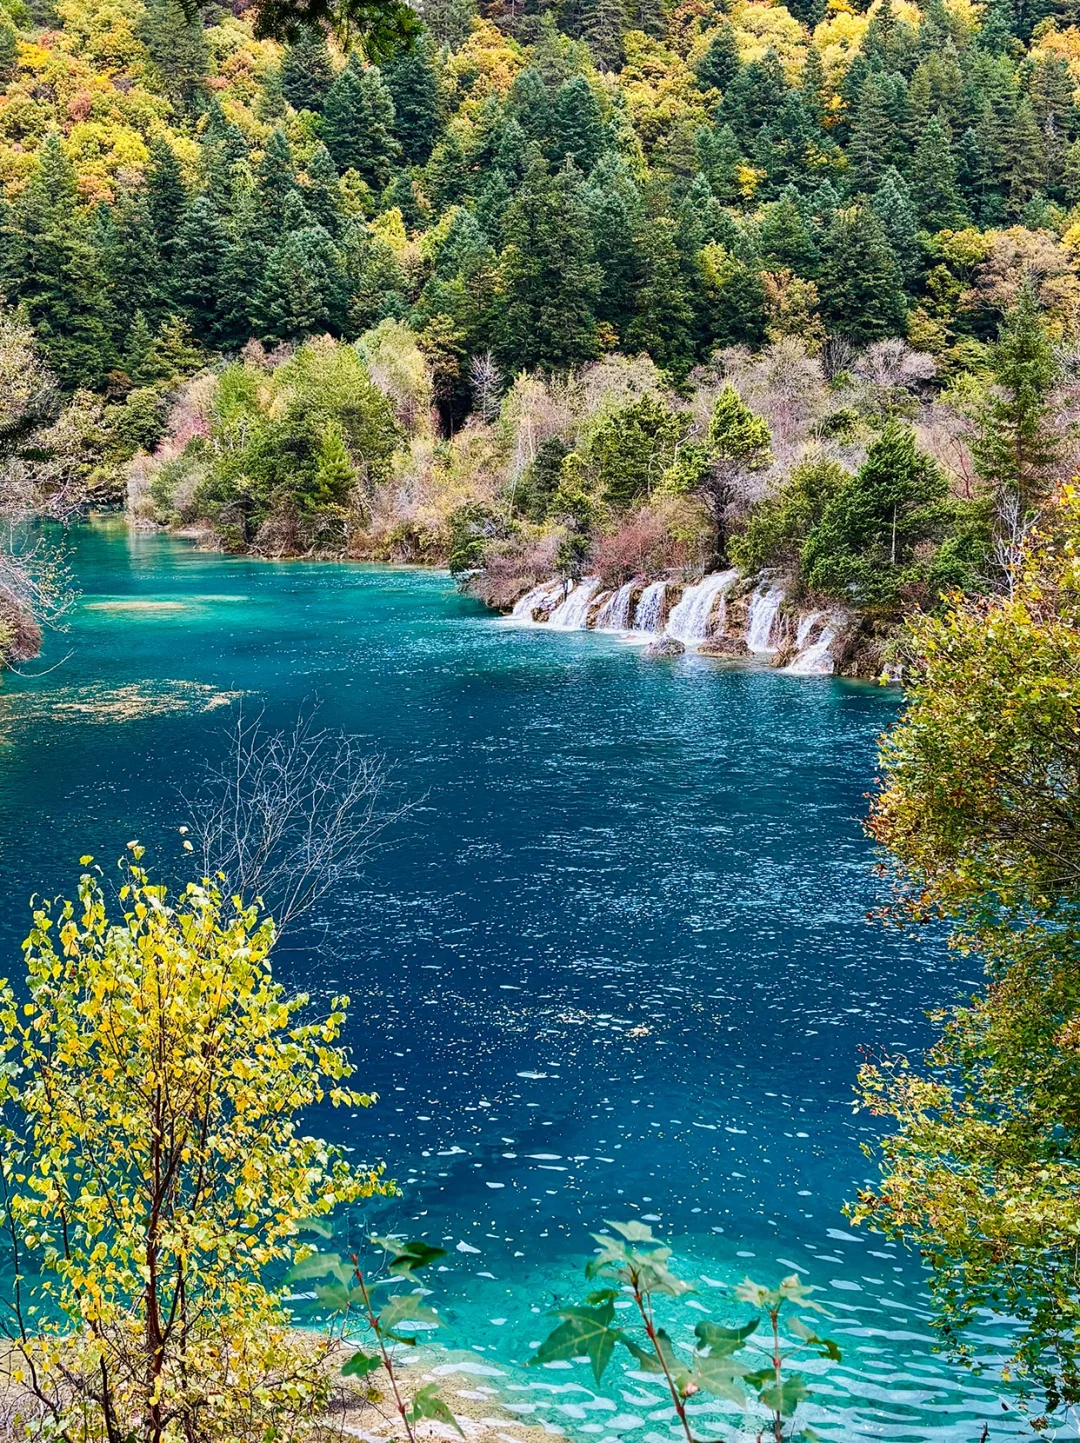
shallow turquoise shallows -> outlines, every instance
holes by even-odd
[[[432,1275],[455,1360],[446,1388],[507,1399],[520,1416],[579,1437],[661,1443],[674,1435],[654,1378],[612,1372],[611,1404],[598,1404],[587,1368],[521,1369],[553,1298],[581,1297],[581,1268],[603,1218],[649,1218],[701,1281],[695,1302],[723,1321],[746,1316],[727,1288],[745,1274],[770,1282],[794,1271],[821,1288],[845,1361],[820,1373],[807,1417],[829,1439],[978,1439],[984,1418],[997,1438],[1017,1433],[989,1381],[958,1373],[932,1353],[923,1273],[899,1248],[850,1229],[840,1210],[872,1168],[858,1149],[874,1128],[850,1107],[860,1044],[910,1048],[927,1036],[923,1010],[956,994],[967,968],[939,943],[888,932],[865,916],[884,897],[860,823],[874,775],[875,737],[895,717],[899,698],[873,688],[687,658],[656,662],[617,638],[512,627],[457,594],[447,575],[423,570],[232,560],[108,523],[79,531],[74,562],[83,596],[70,629],[0,691],[4,970],[15,972],[30,892],[72,888],[82,852],[110,861],[136,836],[162,871],[178,876],[184,787],[224,749],[237,704],[281,727],[318,701],[322,723],[360,733],[392,764],[399,795],[420,803],[360,886],[325,909],[326,933],[283,942],[277,972],[316,995],[348,991],[358,1079],[382,1098],[370,1112],[315,1120],[364,1159],[385,1158],[405,1197],[350,1223],[420,1232],[448,1249],[447,1268]],[[698,1436],[719,1439],[739,1420],[727,1405],[703,1403]],[[690,1306],[672,1322],[681,1342],[703,1314]]]

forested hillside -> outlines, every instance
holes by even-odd
[[[981,584],[994,551],[1014,544],[1032,502],[1067,466],[1080,303],[1080,32],[1067,5],[877,0],[863,13],[847,0],[793,0],[790,7],[735,0],[485,0],[428,0],[417,41],[376,63],[319,24],[295,28],[291,44],[257,38],[254,12],[208,4],[192,20],[171,0],[4,0],[0,30],[0,276],[11,344],[51,378],[4,426],[30,489],[131,499],[142,519],[200,526],[231,547],[454,559],[461,570],[491,561],[491,598],[505,603],[548,567],[579,576],[605,537],[626,560],[605,575],[740,556],[745,564],[794,567],[818,593],[932,600],[939,584]]]

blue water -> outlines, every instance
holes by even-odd
[[[223,750],[238,700],[277,727],[317,700],[322,723],[363,734],[393,767],[397,792],[420,803],[360,885],[327,908],[318,946],[301,936],[279,952],[278,974],[316,994],[342,989],[354,998],[349,1034],[361,1084],[382,1095],[370,1113],[319,1117],[318,1125],[368,1159],[385,1159],[404,1196],[373,1221],[442,1240],[450,1255],[432,1281],[448,1322],[447,1392],[508,1399],[522,1417],[578,1436],[660,1443],[673,1435],[654,1379],[613,1375],[612,1407],[595,1398],[586,1369],[520,1370],[542,1326],[534,1311],[579,1291],[580,1270],[602,1218],[649,1217],[702,1281],[700,1299],[720,1319],[740,1313],[724,1288],[747,1273],[768,1282],[796,1269],[822,1289],[845,1360],[821,1374],[807,1417],[829,1439],[976,1439],[986,1418],[995,1437],[1017,1434],[988,1381],[958,1373],[931,1352],[923,1273],[902,1250],[850,1229],[839,1210],[871,1168],[858,1147],[874,1130],[850,1105],[861,1044],[910,1048],[928,1035],[923,1010],[955,995],[969,966],[939,945],[867,923],[866,912],[884,897],[860,826],[879,733],[897,715],[898,697],[869,687],[688,658],[656,663],[615,638],[513,627],[457,594],[448,576],[427,571],[308,563],[269,564],[199,553],[183,540],[134,534],[113,522],[79,531],[74,562],[83,596],[69,630],[0,691],[0,855],[4,869],[3,954],[14,973],[31,891],[70,890],[84,851],[108,861],[139,836],[162,871],[177,875],[183,786]],[[718,1438],[735,1416],[707,1402],[699,1428]],[[701,1312],[683,1311],[682,1339]]]

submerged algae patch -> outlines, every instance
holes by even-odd
[[[151,683],[134,683],[111,689],[98,685],[65,688],[47,693],[23,692],[0,698],[0,721],[20,721],[45,718],[106,723],[131,721],[174,714],[188,714],[212,711],[229,705],[243,696],[241,691],[221,691],[207,684],[183,680],[165,680]]]

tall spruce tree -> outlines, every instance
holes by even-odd
[[[177,234],[174,257],[175,288],[177,300],[197,339],[205,345],[212,347],[222,343],[226,336],[225,322],[228,294],[225,284],[225,268],[230,246],[229,238],[221,218],[208,197],[198,196],[188,206]],[[253,277],[249,273],[244,283],[247,288],[251,286]]]
[[[704,89],[715,89],[724,94],[738,73],[741,65],[737,43],[733,27],[727,19],[722,19],[707,48],[695,67],[695,73],[699,83]]]
[[[598,68],[605,71],[616,71],[625,60],[624,36],[630,24],[626,0],[583,0],[581,23],[582,38],[586,41]]]
[[[157,137],[151,143],[146,178],[146,193],[155,246],[166,274],[171,273],[176,239],[187,202],[187,197],[179,161],[171,147],[163,138]]]
[[[297,110],[321,113],[327,93],[334,79],[333,69],[325,33],[317,22],[299,26],[295,39],[287,48],[281,64],[281,88],[284,99]]]
[[[568,156],[577,168],[587,174],[597,162],[609,139],[595,94],[585,77],[579,75],[566,80],[556,94],[551,115],[551,137],[547,153],[549,160],[559,166]]]
[[[907,185],[895,168],[891,167],[885,173],[869,204],[881,225],[885,237],[898,263],[905,285],[911,287],[923,264],[917,224]]]
[[[532,162],[519,191],[508,208],[503,227],[505,246],[500,262],[502,294],[496,325],[498,359],[506,371],[534,367],[559,372],[593,357],[597,351],[595,310],[601,282],[600,270],[595,261],[592,233],[583,199],[581,175],[570,165],[553,173],[547,163],[538,157]]]
[[[13,210],[8,266],[15,279],[9,286],[7,300],[24,308],[51,367],[68,388],[100,386],[114,358],[109,329],[109,305],[101,271],[100,257],[89,242],[85,221],[78,211],[75,173],[57,131],[49,131],[39,149],[37,170]]]
[[[1032,282],[1023,284],[1014,307],[1005,318],[990,356],[993,385],[980,410],[978,435],[973,449],[978,473],[993,489],[998,499],[999,522],[1015,538],[1032,508],[1044,498],[1057,476],[1063,452],[1061,434],[1055,423],[1052,399],[1059,372]]]
[[[906,310],[900,267],[886,239],[880,221],[868,206],[857,206],[836,213],[825,239],[819,285],[823,314],[830,329],[856,343],[863,345],[905,332]]]
[[[402,155],[408,165],[425,165],[441,130],[441,106],[438,80],[429,43],[421,42],[385,66],[382,73],[394,108],[392,134],[400,146]]]
[[[339,170],[354,169],[374,190],[381,190],[389,180],[393,163],[400,154],[400,146],[393,136],[394,108],[388,89],[377,68],[363,65],[355,54],[328,90],[324,106],[323,140]]]
[[[912,202],[922,228],[932,232],[964,225],[965,215],[956,180],[957,169],[947,131],[939,118],[935,116],[927,124],[916,148],[910,172],[910,189]]]

